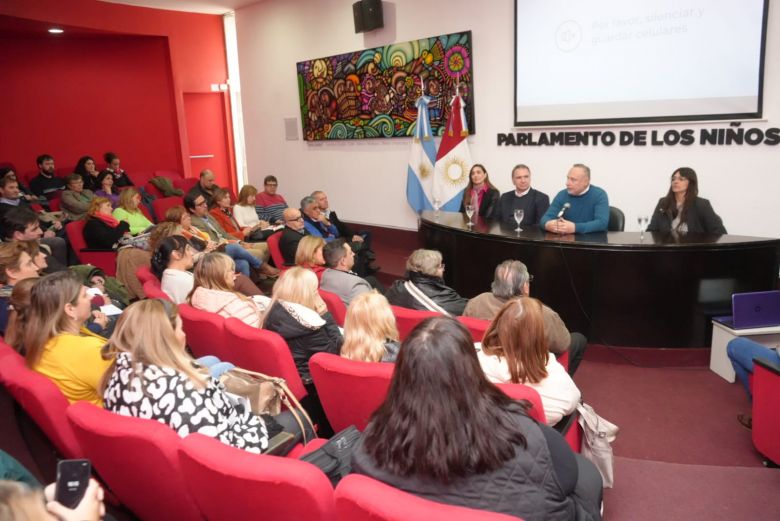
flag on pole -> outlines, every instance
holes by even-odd
[[[423,94],[416,103],[418,114],[407,172],[407,199],[410,206],[417,212],[432,209],[432,194],[434,163],[436,156],[436,147],[432,137],[428,107],[431,98]]]
[[[442,202],[441,210],[459,212],[462,197],[462,193],[469,180],[469,172],[472,166],[472,162],[467,141],[468,131],[462,99],[457,91],[451,103],[451,109],[444,134],[438,150],[435,163],[432,196]]]

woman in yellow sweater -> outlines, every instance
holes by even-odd
[[[130,233],[135,236],[154,225],[144,214],[140,208],[141,200],[141,195],[133,188],[127,188],[121,192],[119,199],[119,206],[113,212],[113,217],[120,221],[124,221],[128,223],[130,227]]]
[[[70,271],[53,273],[41,279],[33,286],[27,321],[24,327],[24,344],[27,350],[26,359],[27,366],[52,380],[71,403],[84,400],[102,407],[102,397],[98,392],[101,379],[111,364],[111,360],[104,360],[101,355],[101,348],[106,343],[106,339],[90,333],[81,326],[91,315],[91,297],[87,294],[86,289]]]

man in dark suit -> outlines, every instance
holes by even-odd
[[[352,246],[359,258],[355,260],[358,267],[356,269],[359,273],[372,274],[379,271],[380,267],[376,266],[371,266],[371,263],[377,259],[371,247],[371,236],[369,231],[361,231],[356,233],[346,224],[339,219],[336,213],[329,208],[329,203],[327,195],[324,191],[318,190],[312,193],[311,196],[315,201],[320,211],[322,223],[326,226],[334,225],[338,232],[338,236],[347,240]]]
[[[279,246],[286,265],[294,265],[298,244],[303,237],[307,234],[304,228],[304,220],[301,212],[299,209],[287,207],[283,212],[284,228],[279,242]]]
[[[549,207],[549,198],[546,194],[531,188],[531,175],[530,168],[523,164],[517,164],[512,171],[512,181],[516,189],[502,194],[498,206],[498,215],[501,223],[515,226],[514,212],[517,208],[524,210],[524,217],[519,226],[538,225],[542,217]]]

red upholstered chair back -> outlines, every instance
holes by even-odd
[[[391,306],[393,313],[396,318],[396,322],[400,337],[402,341],[406,338],[413,329],[421,322],[426,319],[431,317],[440,316],[440,314],[436,312],[416,310],[393,305]]]
[[[135,274],[139,281],[143,284],[149,281],[156,281],[159,285],[160,281],[157,278],[152,271],[150,266],[144,266],[137,267]]]
[[[349,360],[340,356],[327,353],[317,353],[310,359],[309,366],[315,386],[327,417],[333,428],[337,432],[354,424],[360,431],[364,430],[372,414],[386,398],[395,364],[385,363],[374,363]]]
[[[11,358],[5,363],[20,363],[24,364],[24,358],[12,347],[0,339],[0,359],[6,358],[6,356]]]
[[[507,384],[496,384],[504,393],[515,400],[527,400],[532,404],[532,408],[528,411],[528,415],[541,423],[545,424],[546,420],[543,405],[537,390],[522,384],[505,383]]]
[[[175,188],[181,189],[186,193],[190,191],[197,183],[198,185],[199,179],[197,178],[183,178],[179,177],[173,179],[173,184]]]
[[[165,520],[200,521],[204,519],[195,504],[186,487],[178,456],[181,439],[178,434],[166,425],[157,421],[119,415],[85,402],[79,402],[68,408],[67,417],[94,468],[120,501],[141,519],[150,521]]]
[[[232,362],[230,354],[226,348],[224,329],[225,318],[215,313],[199,310],[187,304],[181,303],[179,307],[179,312],[187,339],[187,343],[196,359],[210,354],[216,356],[221,360]]]
[[[51,199],[49,202],[49,207],[50,211],[55,212],[60,211],[61,209],[61,198],[54,198],[56,199]]]
[[[352,474],[345,477],[338,485],[335,492],[335,507],[339,521],[403,521],[412,520],[483,521],[518,521],[519,518],[487,511],[478,510],[431,501],[395,488],[363,475]]]
[[[282,269],[285,263],[279,244],[281,238],[282,232],[280,231],[269,236],[266,241],[273,261],[277,268]]]
[[[146,298],[156,298],[165,300],[172,301],[171,297],[166,293],[162,289],[159,281],[152,279],[154,280],[149,280],[143,283],[143,290]]]
[[[191,495],[202,512],[209,521],[226,521],[260,519],[276,520],[335,521],[333,489],[328,479],[316,466],[295,459],[272,456],[251,454],[199,434],[193,434],[183,440],[179,452],[182,471]]]
[[[459,316],[458,315],[457,320],[467,327],[472,336],[473,342],[482,342],[485,333],[490,325],[491,321],[471,317]]]
[[[153,177],[167,177],[175,183],[183,179],[183,177],[181,173],[177,171],[160,169],[162,170],[155,170],[153,173]]]
[[[66,413],[69,403],[58,387],[46,377],[27,368],[22,358],[7,352],[0,360],[0,380],[14,399],[43,432],[62,456],[66,458],[83,458],[83,452],[72,429],[66,419]]]
[[[127,174],[137,188],[142,187],[146,190],[149,182],[155,176],[154,172],[150,171],[138,171],[135,170],[127,173]],[[151,193],[156,196],[156,193],[152,192]]]
[[[117,253],[113,251],[86,251],[87,245],[83,233],[86,221],[84,220],[70,222],[66,226],[66,235],[81,264],[92,264],[102,269],[108,276],[115,276],[116,272],[116,263]]]
[[[166,213],[171,208],[177,206],[183,206],[183,196],[172,196],[170,197],[161,197],[152,201],[152,206],[159,222],[164,222]]]
[[[144,215],[147,219],[153,223],[155,222],[155,221],[148,208],[143,204],[139,204],[138,208]]]
[[[752,440],[757,451],[776,464],[780,464],[780,416],[777,412],[780,401],[780,367],[761,359],[755,359],[754,364],[752,394],[753,392],[752,417]]]
[[[345,321],[347,309],[340,297],[334,293],[319,289],[319,293],[337,324],[343,327]]]
[[[274,332],[250,326],[235,318],[230,318],[225,321],[225,343],[229,352],[229,361],[240,367],[250,370],[285,379],[289,389],[299,401],[306,396],[307,392],[298,372],[287,344],[281,336]]]

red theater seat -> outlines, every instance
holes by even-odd
[[[335,521],[333,489],[325,474],[313,465],[295,459],[272,456],[250,454],[199,434],[192,434],[182,441],[180,452],[181,468],[191,495],[199,508],[209,521],[226,521],[260,519],[275,520]]]
[[[155,279],[153,280],[149,280],[143,283],[143,290],[146,298],[151,299],[160,299],[167,300],[172,302],[170,296],[161,289],[160,282]]]
[[[337,324],[343,328],[346,316],[347,309],[340,297],[334,293],[319,289],[319,293]]]
[[[282,232],[280,231],[269,236],[266,241],[273,261],[277,268],[281,269],[285,266],[284,258],[280,249],[279,244],[281,238]]]
[[[393,305],[391,307],[396,318],[396,322],[400,337],[402,342],[419,323],[428,318],[432,317],[441,316],[438,312],[415,310]]]
[[[199,358],[208,355],[217,356],[220,360],[232,362],[225,340],[224,327],[225,319],[218,314],[200,310],[182,302],[179,306],[179,312],[187,339],[187,344],[195,357]]]
[[[85,220],[69,222],[66,226],[66,234],[70,243],[78,258],[80,263],[85,264],[91,264],[103,270],[109,276],[116,276],[116,263],[117,253],[112,250],[102,250],[88,249],[83,233],[86,222]]]
[[[155,281],[159,284],[160,282],[151,270],[150,266],[141,266],[136,269],[135,274],[139,281],[143,284],[149,281]]]
[[[776,465],[780,465],[780,416],[777,411],[780,403],[780,366],[758,358],[754,360],[753,384],[752,391],[753,395],[752,414],[752,440],[757,451]]]
[[[468,328],[474,342],[482,342],[485,333],[490,325],[491,321],[471,317],[459,316],[456,319]]]
[[[363,475],[352,474],[344,478],[338,485],[335,492],[335,507],[339,521],[397,521],[420,520],[472,521],[518,521],[519,518],[497,513],[454,506],[428,500],[400,490]]]
[[[183,197],[179,196],[164,197],[160,196],[160,198],[156,199],[151,203],[159,222],[164,222],[166,213],[171,208],[177,206],[183,206]]]

